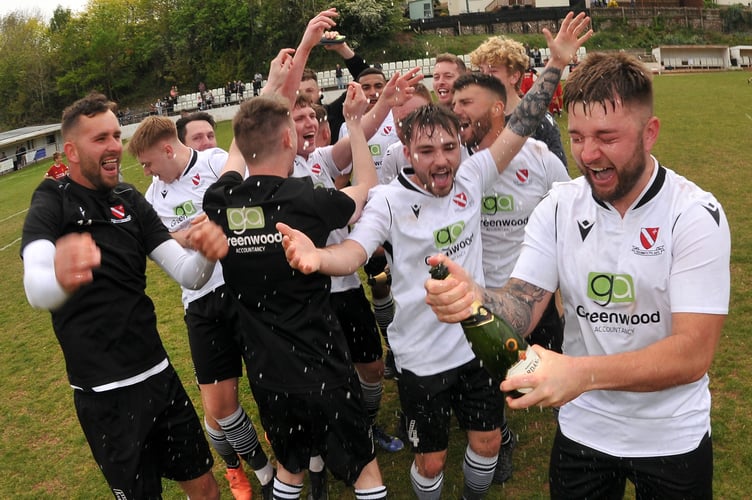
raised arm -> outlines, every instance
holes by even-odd
[[[366,140],[370,139],[377,131],[393,107],[404,104],[413,95],[414,85],[424,79],[420,69],[416,67],[402,75],[398,72],[392,75],[384,89],[383,94],[371,110],[364,115],[361,121]],[[345,169],[352,161],[351,149],[349,143],[349,138],[346,136],[339,139],[333,148],[332,155],[335,165],[341,170]]]
[[[582,12],[575,17],[570,11],[563,21],[560,30],[554,38],[548,29],[543,29],[550,52],[550,57],[548,63],[536,81],[534,85],[525,95],[520,104],[516,107],[505,128],[489,148],[497,166],[498,171],[502,172],[513,158],[519,151],[527,138],[534,132],[547,110],[560,79],[562,71],[579,47],[587,41],[593,34],[592,29],[586,29],[591,19]],[[587,30],[582,36],[578,35]]]
[[[290,101],[291,96],[294,100],[294,96],[285,95],[288,86],[291,86],[290,76],[295,50],[290,48],[283,48],[271,62],[267,83],[260,92],[260,95],[265,95],[277,93],[284,96]]]
[[[313,48],[317,46],[323,36],[325,31],[332,28],[337,24],[333,19],[339,16],[335,8],[331,8],[321,12],[309,21],[302,38],[295,52],[291,69],[286,84],[280,93],[294,103],[296,94],[298,90],[308,58]]]
[[[352,185],[343,189],[355,202],[356,208],[349,222],[353,223],[358,219],[367,200],[368,191],[379,182],[373,161],[362,126],[361,121],[368,104],[367,99],[359,84],[352,82],[348,86],[346,99],[343,110],[349,133],[348,137],[351,149],[351,154],[353,166]]]
[[[244,159],[233,138],[231,144],[226,162],[222,170],[220,175],[223,175],[228,172],[237,172],[244,178],[246,177],[247,167]]]

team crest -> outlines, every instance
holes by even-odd
[[[639,240],[641,246],[633,245],[632,250],[635,255],[648,256],[653,256],[660,255],[664,252],[665,246],[658,244],[659,227],[644,227],[640,229]]]
[[[123,204],[118,204],[110,207],[110,211],[112,216],[111,221],[113,223],[122,223],[127,222],[131,220],[131,216],[126,214],[125,208]]]
[[[197,186],[200,184],[201,180],[200,173],[196,173],[192,178],[192,183],[195,185],[193,186]]]
[[[465,193],[458,193],[458,194],[454,196],[453,201],[455,204],[461,208],[465,208],[466,207],[468,202],[467,197]]]
[[[391,125],[386,125],[382,130],[383,135],[388,135],[392,132],[393,128]]]
[[[527,184],[529,180],[529,170],[527,169],[518,169],[515,174],[516,181],[514,182],[517,184]]]
[[[319,163],[315,163],[311,168],[312,173],[315,175],[320,175],[322,171],[322,168],[320,164]]]
[[[111,213],[115,218],[119,219],[123,219],[125,216],[125,210],[124,205],[120,204],[109,208],[111,212]]]
[[[640,241],[644,249],[648,250],[652,248],[656,243],[659,230],[656,226],[651,228],[641,228],[640,237]]]

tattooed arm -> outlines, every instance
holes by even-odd
[[[550,58],[548,63],[534,85],[515,109],[506,127],[489,148],[497,166],[498,171],[502,172],[521,148],[527,137],[533,133],[546,112],[558,84],[562,71],[579,47],[592,36],[593,30],[587,30],[582,36],[578,35],[586,29],[590,19],[582,12],[575,17],[571,11],[562,22],[561,27],[555,39],[547,29],[543,29],[550,51]]]
[[[441,253],[429,258],[428,264],[433,266],[442,263],[448,267],[449,275],[445,280],[429,279],[425,284],[426,294],[426,303],[430,305],[439,320],[448,323],[457,323],[469,317],[472,312],[471,304],[476,300],[482,303],[495,314],[504,319],[521,335],[528,335],[537,324],[553,294],[543,289],[513,277],[502,289],[486,289],[477,284],[463,268]]]
[[[529,335],[538,323],[554,294],[520,279],[511,278],[503,288],[488,288],[483,291],[483,304],[496,315],[502,318],[520,334],[525,336]]]

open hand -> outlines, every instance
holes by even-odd
[[[583,12],[579,13],[575,18],[573,12],[569,12],[562,22],[561,27],[555,38],[548,29],[544,28],[542,30],[550,50],[550,57],[551,61],[562,67],[567,64],[576,55],[578,48],[593,36],[593,29],[586,29],[590,23],[590,18]],[[586,31],[581,37],[579,34]]]

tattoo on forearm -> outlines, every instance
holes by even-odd
[[[536,303],[545,301],[547,294],[546,290],[517,279],[511,279],[503,289],[485,289],[483,294],[485,306],[506,321],[519,335],[524,335],[530,328],[532,321],[533,310]]]
[[[557,68],[552,68],[546,67],[532,88],[527,92],[522,100],[515,109],[509,120],[508,126],[516,134],[523,137],[532,135],[546,112],[553,96],[561,76],[561,71]]]

